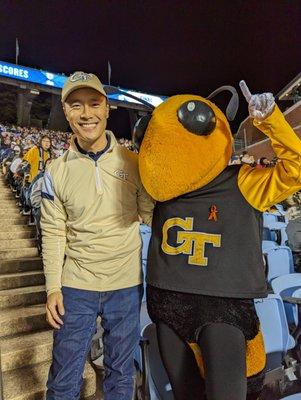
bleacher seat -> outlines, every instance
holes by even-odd
[[[282,275],[277,277],[271,281],[271,286],[274,292],[274,293],[278,294],[282,297],[292,297],[294,292],[301,288],[301,273],[289,273],[291,274]],[[296,326],[297,322],[298,323],[296,315],[296,306],[292,304],[285,303],[285,310],[287,318],[288,324],[290,325],[292,324]]]
[[[264,340],[265,347],[267,355],[267,372],[275,370],[279,368],[288,350],[294,348],[295,342],[293,338],[290,334],[283,303],[281,296],[277,294],[270,294],[268,297],[254,300],[255,307],[259,318]]]
[[[299,317],[298,306],[296,305],[293,309],[293,316],[295,323],[296,327],[297,325],[298,327],[300,318]],[[301,299],[301,288],[296,290],[295,290],[292,295],[292,297],[294,297],[298,299]]]
[[[142,346],[144,385],[144,389],[145,399],[154,400],[174,400],[174,398],[167,374],[162,362],[159,350],[157,338],[156,328],[155,324],[149,324],[143,329],[142,334],[143,339]]]
[[[274,209],[270,212],[264,212],[263,215],[263,222],[264,226],[268,226],[270,224],[268,223],[279,222],[284,222],[286,225],[288,222],[288,218],[287,213],[284,209],[282,205],[278,204],[276,204]]]
[[[262,240],[262,250],[263,254],[266,254],[268,250],[272,249],[276,247],[277,247],[277,243],[273,241],[267,240]]]
[[[267,278],[268,282],[281,275],[289,274],[294,272],[294,267],[292,254],[291,249],[287,246],[280,246],[272,242],[268,246],[266,243],[268,241],[265,241],[265,248],[263,250],[267,264]]]
[[[141,224],[140,227],[140,232],[142,240],[142,265],[144,280],[143,278],[144,286],[144,293],[142,301],[146,301],[146,295],[145,290],[146,286],[145,281],[147,262],[148,248],[151,235],[151,228],[145,224]]]
[[[268,233],[271,237],[267,240],[272,240],[276,242],[276,243],[280,245],[285,246],[288,244],[288,237],[286,231],[287,224],[282,222],[272,222],[268,227],[264,227],[266,237]]]
[[[277,214],[273,213],[264,212],[263,215],[263,226],[268,228],[270,224],[275,223],[273,222],[278,222]]]

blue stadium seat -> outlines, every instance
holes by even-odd
[[[293,315],[295,326],[298,326],[299,324],[299,319],[300,319],[298,314],[298,307],[296,304],[295,307],[293,309]],[[299,288],[292,293],[292,297],[296,298],[301,299],[301,288]]]
[[[146,301],[143,301],[141,305],[140,320],[140,327],[141,331],[143,330],[145,326],[146,326],[152,322],[148,314]]]
[[[140,227],[140,232],[142,240],[142,265],[144,280],[143,278],[144,286],[144,295],[142,301],[145,301],[146,299],[145,286],[146,288],[145,282],[146,270],[147,266],[147,262],[148,248],[151,235],[151,228],[145,224],[141,224]]]
[[[272,224],[268,227],[268,228],[273,236],[276,238],[276,242],[280,245],[284,246],[288,244],[288,237],[286,231],[287,224],[282,222],[276,222]]]
[[[285,212],[283,206],[279,204],[275,205],[276,209],[271,212],[264,212],[263,215],[263,220],[264,226],[268,227],[270,223],[277,222],[284,222],[286,225],[288,222],[288,218],[286,210]]]
[[[155,324],[150,324],[144,328],[142,332],[142,336],[144,341],[142,345],[143,361],[143,366],[144,386],[143,390],[145,399],[154,400],[174,400],[174,398],[169,380],[161,359],[158,346],[156,328]]]
[[[267,278],[268,282],[281,275],[289,274],[294,272],[294,267],[292,254],[291,249],[287,246],[279,246],[272,242],[268,247],[265,240],[265,248],[263,251],[267,264]]]
[[[257,299],[254,300],[255,307],[259,318],[264,340],[265,347],[267,355],[267,372],[275,370],[280,367],[283,359],[286,355],[287,351],[295,347],[295,342],[292,336],[290,335],[283,302],[280,295],[270,294],[267,298]]]
[[[278,247],[277,243],[273,241],[267,240],[263,240],[262,243],[262,250],[263,254],[266,254],[268,250]]]
[[[271,281],[271,286],[274,292],[274,293],[278,294],[282,297],[292,297],[294,292],[301,287],[301,273],[289,273],[291,274],[282,275],[277,277]],[[285,310],[287,318],[288,324],[296,325],[297,321],[296,314],[296,306],[292,304],[285,303]]]
[[[269,227],[269,225],[273,223],[278,221],[277,215],[273,213],[269,213],[265,212],[263,214],[263,226],[265,227]]]
[[[275,206],[277,210],[273,212],[277,215],[279,223],[280,222],[285,222],[287,225],[289,221],[288,219],[288,215],[284,208],[281,204],[276,204]]]

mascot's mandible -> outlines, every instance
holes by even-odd
[[[234,400],[257,399],[262,388],[265,364],[265,352],[258,318],[255,311],[253,299],[267,296],[267,292],[261,246],[262,212],[301,189],[300,167],[301,142],[275,104],[273,95],[269,93],[251,95],[244,81],[239,84],[249,105],[249,111],[255,126],[268,136],[279,161],[274,168],[257,169],[246,165],[228,166],[232,151],[232,136],[226,116],[211,100],[220,90],[215,91],[207,99],[196,95],[178,95],[171,97],[154,109],[151,116],[144,117],[138,122],[133,139],[140,144],[139,167],[142,181],[149,194],[156,200],[148,258],[147,289],[148,312],[156,325],[161,356],[177,400]],[[233,119],[238,107],[238,95],[234,88],[226,86],[220,89],[232,92],[232,97],[226,112],[228,119]]]

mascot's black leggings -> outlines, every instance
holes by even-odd
[[[245,338],[242,332],[237,328],[231,325],[223,323],[216,323],[204,327],[197,339],[197,344],[200,346],[205,367],[205,383],[200,376],[200,373],[193,353],[189,345],[181,340],[168,326],[161,322],[157,322],[157,330],[160,353],[169,378],[173,391],[175,400],[247,400],[246,359],[246,351]]]

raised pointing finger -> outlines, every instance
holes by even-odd
[[[248,103],[249,103],[250,100],[252,95],[245,81],[243,80],[242,79],[239,83],[240,88],[242,92]]]

